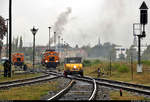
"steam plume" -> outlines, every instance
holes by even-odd
[[[68,23],[68,19],[69,15],[72,11],[73,10],[69,7],[68,6],[67,11],[63,12],[59,15],[57,20],[54,25],[54,31],[57,32],[57,35],[62,33],[63,29],[64,31],[64,26]]]

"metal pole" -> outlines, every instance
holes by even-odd
[[[33,70],[34,68],[34,63],[35,65],[34,61],[35,51],[35,35],[33,35]]]
[[[49,47],[48,47],[50,50],[50,31],[51,27],[47,27],[49,28]]]
[[[131,52],[131,73],[132,79],[133,81],[133,58],[132,57],[133,57]]]
[[[11,64],[11,44],[12,30],[12,0],[9,0],[9,59],[10,65],[9,72],[8,76],[11,77],[11,71],[12,73]]]
[[[111,55],[110,57],[110,77],[111,75]]]
[[[141,43],[140,39],[140,35],[138,35],[138,63],[140,67],[140,64],[141,60],[140,55],[140,47]]]
[[[63,38],[61,39],[62,41],[61,52],[61,58],[63,55]]]
[[[56,32],[54,32],[54,45],[56,51]]]
[[[58,36],[58,51],[60,54],[60,36]]]

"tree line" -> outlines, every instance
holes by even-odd
[[[23,40],[21,35],[20,37],[18,36],[15,38],[13,38],[12,45],[12,52],[22,52],[23,50]]]

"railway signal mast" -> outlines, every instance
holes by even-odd
[[[148,8],[145,2],[143,0],[143,2],[139,9],[140,9],[140,19],[141,31],[139,35],[135,35],[138,37],[138,59],[137,72],[142,72],[141,58],[140,54],[141,50],[140,48],[141,46],[141,38],[142,38],[146,37],[145,28],[146,23],[147,25],[148,19],[148,13],[147,12]]]

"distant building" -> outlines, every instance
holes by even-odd
[[[121,54],[121,53],[125,55],[125,58],[127,56],[126,53],[126,48],[125,48],[120,45],[121,46],[117,46],[115,47],[116,51],[116,58],[119,58],[119,54]]]

